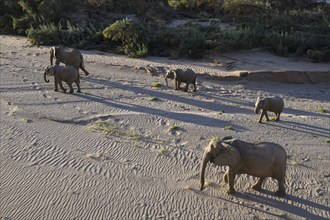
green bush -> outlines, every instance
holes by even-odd
[[[92,24],[81,23],[83,24],[72,25],[69,21],[63,22],[65,25],[60,23],[56,25],[55,23],[49,22],[45,19],[40,19],[39,24],[36,28],[30,27],[27,31],[27,36],[32,43],[38,45],[61,44],[82,49],[90,49],[102,40],[102,34],[101,30],[104,28],[101,26],[99,27]]]
[[[13,19],[11,15],[7,14],[3,14],[5,15],[0,16],[0,34],[3,34],[14,33],[14,30],[12,26]]]
[[[72,24],[68,21],[67,20],[64,26],[60,25],[59,28],[60,39],[62,43],[62,44],[74,47],[85,49],[90,49],[102,40],[103,38],[102,34],[103,26],[89,23],[83,23],[74,25]]]
[[[192,59],[202,58],[205,53],[206,47],[206,40],[205,35],[204,33],[199,31],[200,30],[191,30],[187,31],[177,32],[176,37],[178,44],[176,51],[180,57],[184,57]]]
[[[53,23],[49,23],[45,24],[39,24],[37,28],[31,27],[31,28],[27,30],[27,36],[33,45],[34,44],[38,45],[47,44],[45,45],[54,44],[58,44],[60,43],[59,32],[57,26]]]
[[[19,18],[13,18],[13,23],[12,21],[13,28],[17,33],[22,35],[26,34],[26,32],[31,26],[35,25],[35,21],[33,17],[27,15]]]
[[[118,50],[126,54],[131,57],[141,57],[146,56],[148,52],[148,48],[147,44],[148,40],[148,35],[147,30],[141,23],[126,18],[122,20],[118,20],[103,30],[103,36],[107,39],[113,42],[118,44]]]

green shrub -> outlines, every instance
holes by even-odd
[[[190,31],[185,31],[177,33],[176,38],[178,39],[179,43],[176,49],[179,56],[182,57],[193,59],[197,59],[202,57],[205,53],[206,47],[206,41],[204,33],[203,33],[198,30],[188,30]]]
[[[59,34],[57,26],[53,23],[49,23],[47,24],[42,24],[40,25],[36,28],[31,27],[31,28],[27,30],[27,36],[33,45],[34,44],[38,45],[45,44],[58,44],[60,43]]]
[[[148,51],[147,43],[148,41],[148,34],[146,28],[140,23],[126,18],[122,20],[118,20],[103,30],[103,36],[107,39],[118,44],[119,42],[119,51],[123,52],[131,57],[142,57],[147,55]]]
[[[10,34],[14,33],[14,30],[12,26],[13,18],[12,16],[8,14],[4,14],[3,16],[0,16],[0,34]]]
[[[92,48],[103,39],[102,32],[103,26],[99,25],[95,25],[90,23],[83,23],[74,25],[67,21],[65,25],[66,26],[59,25],[59,31],[60,37],[62,44],[69,46],[74,47],[85,49],[89,49]]]
[[[13,23],[12,21],[13,28],[17,33],[23,35],[24,33],[25,35],[27,31],[31,26],[35,25],[35,21],[32,16],[25,15],[25,16],[18,18],[13,18]]]

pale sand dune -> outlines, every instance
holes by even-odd
[[[330,84],[284,84],[272,82],[229,81],[199,76],[197,93],[175,91],[165,86],[154,88],[150,86],[152,82],[159,81],[165,84],[162,75],[151,76],[136,68],[148,65],[191,68],[200,73],[209,72],[210,68],[204,61],[194,62],[161,58],[132,59],[112,54],[101,54],[95,51],[82,51],[86,58],[86,69],[92,74],[86,78],[81,72],[81,93],[67,94],[54,92],[53,78],[48,84],[43,81],[43,69],[49,62],[48,47],[29,46],[24,37],[0,36],[0,107],[1,111],[0,136],[1,143],[0,156],[1,171],[0,188],[0,219],[11,219],[329,219],[330,145],[325,139],[330,137]],[[237,192],[234,196],[225,194],[226,184],[221,180],[225,169],[209,165],[206,172],[207,186],[204,191],[199,191],[199,170],[201,154],[211,136],[224,136],[229,135],[249,141],[271,141],[281,144],[289,154],[286,185],[288,196],[281,198],[272,195],[278,184],[269,178],[264,184],[264,189],[261,193],[250,190],[255,178],[243,175],[237,178],[235,187]],[[258,116],[253,113],[254,102],[257,96],[267,96],[275,93],[284,98],[286,107],[280,122],[256,123]],[[318,107],[326,109],[327,113],[316,113]],[[170,131],[171,125],[177,125],[178,129]],[[230,124],[235,130],[224,130]],[[151,101],[151,97],[157,97],[157,101]]]

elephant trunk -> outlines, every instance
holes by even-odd
[[[53,55],[51,50],[50,59],[50,64],[53,65],[53,61],[54,55]]]
[[[201,165],[201,174],[200,179],[201,177],[200,181],[201,185],[200,190],[202,191],[204,189],[205,177],[205,171],[207,163],[210,161],[210,158],[208,154],[204,154],[203,159]]]
[[[45,82],[49,83],[49,80],[47,80],[46,75],[47,72],[45,70],[44,74],[44,78]]]
[[[259,107],[255,107],[255,114],[259,114],[260,108]]]

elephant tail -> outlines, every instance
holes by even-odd
[[[82,70],[85,74],[87,76],[90,74],[86,69],[82,68],[81,67]]]
[[[84,64],[83,56],[81,54],[80,59],[81,61],[80,65],[80,69],[84,72],[87,77],[90,73],[85,69]]]

